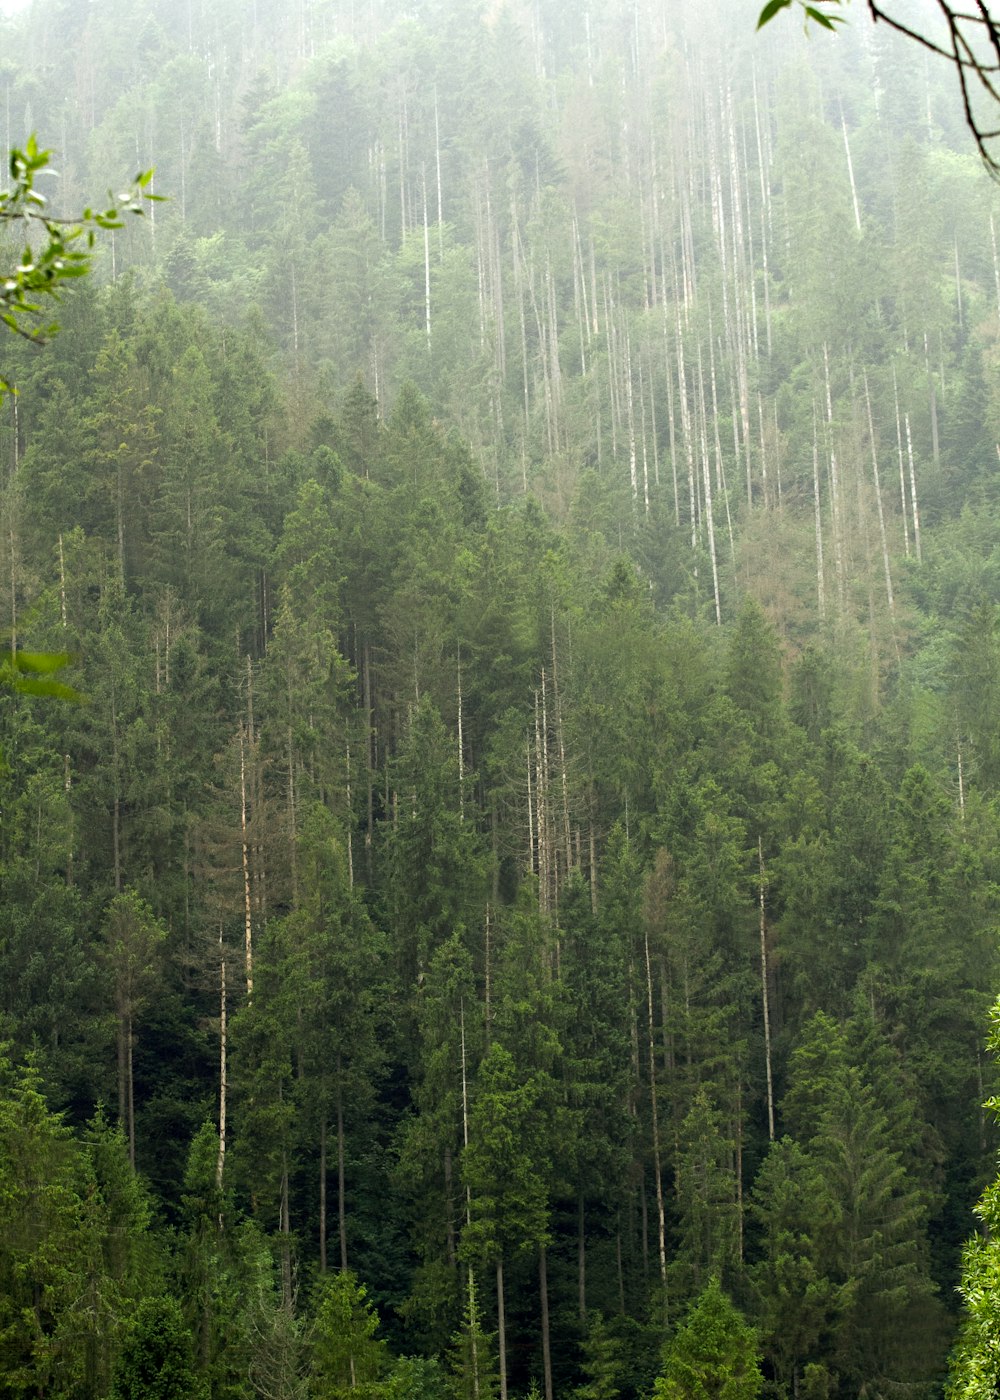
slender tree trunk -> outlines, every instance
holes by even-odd
[[[453,1170],[451,1146],[447,1145],[444,1150],[443,1161],[443,1171],[445,1191],[445,1218],[446,1240],[446,1254],[449,1266],[454,1269],[456,1265],[456,1244],[454,1214],[453,1187]]]
[[[940,448],[937,395],[933,375],[928,369],[929,381],[929,400],[932,441],[932,456],[935,470],[940,469]]]
[[[826,612],[825,599],[825,583],[823,553],[822,520],[818,458],[818,440],[815,403],[814,405],[813,420],[814,433],[813,438],[813,470],[814,506],[816,562],[818,611],[821,620],[825,619]]]
[[[765,883],[762,839],[759,835],[758,840],[759,872],[759,920],[761,977],[767,1096],[768,1127],[769,1141],[773,1142],[775,1137],[775,1126],[769,1002],[769,977],[767,951],[765,905]]]
[[[440,131],[438,99],[438,92],[435,84],[434,93],[435,154],[437,198],[438,248],[439,262],[443,262],[443,210]]]
[[[638,495],[636,437],[634,415],[630,335],[625,335],[625,358],[624,375],[625,379],[630,481],[633,510],[637,505]]]
[[[665,1215],[663,1191],[658,1117],[654,1038],[652,975],[648,931],[644,937],[647,994],[648,1042],[653,1158],[658,1220],[658,1253],[661,1282],[665,1290],[667,1281],[665,1239]]]
[[[825,378],[830,474],[830,498],[838,608],[841,614],[846,610],[846,579],[839,482],[839,471],[833,436],[832,399],[828,348],[825,343],[823,349]]]
[[[619,1314],[625,1316],[625,1287],[620,1227],[616,1232],[616,1265],[619,1299]]]
[[[342,1272],[346,1272],[348,1267],[346,1224],[345,1180],[345,1145],[341,1056],[338,1052],[336,1065],[337,1079],[336,1108],[337,1132],[338,1209],[338,1223],[340,1258],[340,1267]]]
[[[253,998],[253,943],[252,910],[248,835],[246,768],[246,734],[241,721],[239,729],[240,763],[240,807],[241,847],[244,899],[245,976],[248,1003]]]
[[[578,1284],[578,1313],[581,1325],[585,1327],[587,1314],[586,1291],[586,1255],[585,1232],[585,1208],[584,1193],[580,1189],[578,1196],[577,1262]]]
[[[114,785],[112,817],[113,873],[116,893],[120,893],[122,888],[122,871],[120,837],[120,789],[121,779],[116,687],[112,678],[110,697],[111,701],[112,755],[113,763]],[[12,642],[12,652],[17,644]]]
[[[841,111],[841,121],[852,199],[854,216],[857,232],[861,233],[861,220],[859,204],[852,159],[846,123],[843,113]]]
[[[283,1147],[281,1162],[280,1198],[279,1209],[279,1223],[282,1293],[282,1298],[285,1308],[290,1310],[292,1306],[292,1278],[290,1224],[289,1177],[287,1154]]]
[[[423,221],[424,243],[425,297],[425,323],[427,347],[429,352],[431,346],[431,301],[430,278],[430,251],[427,203],[426,172],[424,167],[423,174]]]
[[[910,540],[908,520],[908,513],[901,420],[898,387],[895,366],[893,366],[893,376],[898,458],[900,483],[901,512],[903,521],[905,554],[910,557]]]
[[[503,1259],[501,1255],[496,1262],[496,1278],[497,1300],[499,1371],[500,1400],[508,1400],[507,1379],[505,1302],[504,1297],[504,1274]]]
[[[223,935],[221,924],[219,934],[220,958],[220,1014],[219,1069],[220,1084],[219,1095],[219,1137],[216,1167],[216,1184],[218,1191],[222,1190],[227,1142],[227,1095],[228,1089],[227,1066],[227,1020],[228,1012],[227,1003],[226,960],[223,948]]]
[[[348,886],[351,891],[354,887],[353,834],[353,818],[350,743],[346,744],[346,848],[348,872]]]
[[[460,820],[464,821],[464,753],[463,730],[463,707],[462,684],[461,653],[459,646],[457,662],[457,744],[459,783],[459,802]]]
[[[707,418],[704,395],[703,373],[701,348],[699,344],[698,361],[699,398],[701,408],[701,441],[702,477],[705,496],[705,507],[713,585],[716,622],[721,626],[721,608],[714,525],[711,480],[706,428]]]
[[[911,495],[911,501],[913,516],[914,548],[916,558],[918,563],[922,562],[921,540],[916,482],[914,457],[909,414],[904,414]]]
[[[58,539],[59,574],[60,600],[60,612],[62,629],[66,629],[67,623],[66,582],[62,532],[59,532]],[[15,649],[12,637],[11,651]]]
[[[472,1366],[473,1400],[478,1400],[480,1393],[480,1382],[478,1348],[479,1327],[474,1272],[469,1264],[467,1277],[469,1308],[469,1321],[470,1347]]]
[[[374,817],[373,793],[374,787],[374,770],[372,746],[373,738],[373,721],[370,647],[367,639],[363,646],[362,673],[363,697],[366,731],[365,747],[366,759],[366,782],[367,786],[366,805],[367,824],[365,839],[366,870],[369,883],[372,877],[372,868]]]
[[[128,1113],[127,1108],[127,1087],[128,1065],[127,1040],[127,1013],[123,1006],[118,1012],[117,1043],[117,1066],[118,1114],[119,1122],[127,1136]]]
[[[544,1392],[545,1400],[553,1400],[553,1386],[550,1339],[549,1302],[548,1295],[546,1247],[543,1243],[539,1249],[539,1279]]]
[[[559,759],[562,805],[563,840],[565,849],[565,867],[567,878],[574,868],[569,807],[568,782],[563,725],[562,721],[561,698],[558,680],[557,656],[555,626],[555,612],[553,607],[550,611],[552,661],[552,681],[556,736]]]
[[[533,768],[530,736],[526,742],[527,778],[528,851],[528,874],[534,874],[537,870],[535,833],[534,826],[534,802],[532,772]],[[537,692],[535,701],[537,709]]]
[[[484,1036],[486,1049],[490,1049],[492,1026],[492,930],[490,906],[487,905],[485,913],[484,940]],[[463,1112],[467,1115],[467,1106],[465,1102],[465,1051],[464,1028],[464,1002],[462,1009],[463,1098]]]
[[[961,819],[964,823],[965,817],[965,791],[962,748],[960,738],[957,744],[957,761],[959,806]]]
[[[289,842],[288,849],[292,906],[298,907],[298,857],[297,834],[297,803],[295,777],[295,766],[292,729],[289,724],[287,735],[287,760],[288,766],[287,789]]]
[[[130,1164],[134,1169],[135,1163],[135,1121],[134,1098],[134,1037],[132,1016],[130,1011],[127,1017],[126,1038],[127,1060],[127,1110],[129,1156]]]
[[[321,1275],[327,1272],[327,1146],[328,1129],[326,1106],[324,1102],[320,1121],[319,1164],[319,1263]]]
[[[880,541],[888,605],[891,619],[895,619],[894,599],[881,490],[867,372],[864,372],[864,383],[872,462],[873,478],[880,535]]]

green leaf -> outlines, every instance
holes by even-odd
[[[835,25],[845,23],[843,16],[834,16],[828,15],[817,9],[813,6],[805,5],[804,8],[806,16],[830,31],[835,32]]]
[[[758,30],[763,27],[768,23],[782,10],[788,8],[791,4],[793,0],[768,0],[761,12],[758,19],[757,26]]]
[[[0,652],[0,665],[12,666],[15,670],[28,670],[40,674],[50,674],[72,663],[75,659],[72,653],[64,652],[44,652],[40,653],[21,651],[14,652],[6,650]]]
[[[51,697],[74,702],[78,702],[82,698],[80,692],[62,682],[45,678],[19,677],[13,681],[13,689],[18,692],[31,695]]]

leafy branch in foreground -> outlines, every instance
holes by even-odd
[[[76,659],[69,653],[42,653],[5,649],[0,651],[0,687],[28,694],[49,696],[66,700],[77,701],[82,698],[76,689],[55,678],[55,674]]]
[[[845,22],[844,16],[822,9],[822,5],[839,5],[842,0],[819,0],[814,4],[807,3],[807,0],[794,0],[804,13],[807,22],[812,21],[829,30],[834,30],[836,25]],[[758,30],[767,24],[780,12],[791,7],[793,0],[768,0],[761,11],[757,25]]]
[[[58,300],[66,282],[87,275],[97,233],[122,228],[127,215],[144,215],[146,203],[164,198],[150,192],[153,169],[138,173],[127,190],[116,196],[109,190],[107,205],[101,209],[86,207],[77,218],[60,218],[48,214],[46,197],[35,187],[38,176],[50,169],[51,150],[40,149],[33,134],[21,148],[12,148],[9,155],[10,187],[0,191],[0,223],[19,228],[26,243],[16,266],[0,276],[0,321],[10,330],[35,343],[42,343],[59,329],[56,323],[42,320],[49,300]],[[0,377],[0,397],[13,387]]]
[[[950,62],[958,76],[966,124],[989,173],[1000,181],[1000,155],[995,153],[1000,137],[1000,54],[1000,22],[992,14],[986,0],[974,0],[968,11],[958,10],[950,0],[936,0],[942,27],[936,32],[926,24],[921,27],[897,17],[883,0],[867,0],[867,8],[874,23],[880,22]],[[768,0],[758,16],[757,30],[767,24],[778,14],[795,4],[803,11],[807,25],[811,21],[831,31],[846,20],[835,9],[846,0]]]

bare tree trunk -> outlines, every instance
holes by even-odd
[[[891,619],[895,619],[894,599],[881,491],[869,388],[866,370],[864,376],[865,395],[872,461],[873,477],[879,526],[881,547],[888,605]]]
[[[287,787],[289,844],[288,848],[292,906],[298,906],[298,896],[297,803],[295,781],[295,766],[292,729],[289,724],[287,735],[287,756],[288,766]]]
[[[934,464],[934,471],[940,469],[941,463],[941,440],[937,422],[937,390],[934,384],[934,376],[928,368],[927,375],[930,380],[930,449]],[[924,344],[928,338],[924,335]]]
[[[462,685],[461,654],[459,646],[457,661],[457,738],[459,785],[459,798],[460,820],[464,820],[464,779],[463,708]]]
[[[701,434],[702,477],[705,498],[706,522],[712,571],[715,612],[717,625],[721,625],[721,610],[713,515],[711,477],[707,439],[707,415],[704,394],[703,371],[701,349],[699,344],[698,355],[698,370]]]
[[[438,92],[435,84],[434,96],[435,152],[437,198],[438,247],[439,262],[443,262],[443,211],[440,132],[438,100]]]
[[[338,1052],[336,1065],[337,1079],[336,1108],[337,1130],[338,1211],[338,1221],[340,1260],[340,1270],[346,1272],[348,1265],[346,1226],[345,1180],[345,1145],[341,1056]]]
[[[825,619],[826,612],[825,601],[825,581],[824,572],[821,505],[818,458],[818,440],[815,403],[813,417],[814,436],[813,445],[813,472],[817,585],[818,611],[821,620]]]
[[[619,1312],[623,1317],[625,1313],[625,1289],[621,1239],[621,1232],[620,1227],[616,1232],[616,1265],[619,1299]]]
[[[762,839],[759,835],[758,840],[759,872],[759,920],[762,999],[765,1051],[768,1123],[769,1141],[773,1142],[775,1137],[775,1126],[769,1000],[769,978],[767,952],[765,906],[765,884]]]
[[[496,1262],[496,1277],[497,1299],[499,1371],[500,1400],[508,1400],[507,1381],[506,1333],[504,1293],[504,1275],[503,1260],[501,1255]]]
[[[563,840],[565,848],[565,867],[567,878],[574,868],[569,808],[568,781],[565,750],[564,731],[562,722],[561,699],[558,681],[557,655],[555,627],[555,612],[553,607],[550,612],[552,663],[552,682],[555,717],[556,739],[559,756],[562,808]]]
[[[252,910],[248,837],[246,771],[246,735],[242,721],[239,727],[240,764],[240,810],[242,867],[244,891],[244,918],[245,970],[247,997],[248,1001],[252,1000],[253,992],[253,945]]]
[[[854,216],[857,232],[861,233],[861,218],[857,191],[846,123],[843,113],[841,111],[841,121],[852,199]]]
[[[227,1069],[227,1001],[226,962],[223,944],[223,932],[220,924],[219,935],[220,959],[220,1036],[219,1040],[220,1074],[219,1109],[219,1138],[216,1168],[216,1185],[218,1190],[222,1190],[227,1142],[227,1092],[228,1088]]]
[[[965,793],[963,763],[961,741],[959,740],[957,744],[958,793],[959,799],[960,816],[963,823],[965,818]]]
[[[532,775],[533,768],[530,736],[526,742],[527,776],[527,805],[528,827],[528,870],[532,875],[536,870],[536,844],[534,826],[534,801]],[[537,708],[537,693],[536,695],[536,710]]]
[[[547,1261],[545,1244],[539,1247],[539,1279],[544,1392],[545,1400],[553,1400],[553,1387],[550,1340],[549,1306],[547,1278]]]
[[[898,386],[895,367],[893,365],[893,376],[897,439],[900,486],[901,512],[903,521],[905,554],[910,557],[910,541],[908,519],[908,511],[905,478],[905,471]]]
[[[111,703],[111,725],[112,731],[114,787],[112,817],[113,872],[116,893],[120,893],[122,888],[122,871],[120,841],[120,787],[121,779],[116,687],[112,678],[110,697]],[[16,642],[12,641],[12,651],[16,649]]]
[[[362,674],[363,700],[365,715],[365,726],[366,782],[367,786],[366,805],[367,823],[365,839],[366,870],[369,883],[372,877],[372,868],[374,817],[373,793],[374,787],[374,770],[372,746],[373,736],[373,721],[370,646],[367,640],[363,644]]]
[[[578,1196],[577,1262],[578,1266],[578,1313],[581,1326],[585,1326],[587,1313],[586,1292],[586,1258],[585,1235],[585,1210],[584,1193],[580,1189]]]
[[[127,1087],[128,1065],[127,1038],[127,1014],[123,1004],[118,1012],[117,1039],[117,1078],[118,1100],[118,1118],[123,1130],[127,1133],[128,1114],[127,1107]]]
[[[431,304],[430,281],[430,254],[426,180],[426,171],[424,167],[422,180],[423,188],[423,222],[424,244],[425,296],[425,319],[426,337],[428,352],[431,347]]]
[[[66,580],[62,532],[58,536],[60,607],[61,624],[64,630],[67,626]],[[14,641],[12,637],[11,651],[15,650]]]
[[[129,1158],[131,1166],[135,1167],[135,1121],[134,1098],[134,1066],[133,1062],[134,1044],[134,1037],[131,1010],[127,1015],[126,1036],[127,1064],[127,1113]]]
[[[914,457],[909,414],[907,413],[904,418],[906,432],[907,452],[913,517],[914,545],[915,554],[918,563],[922,562],[921,540],[916,482]]]
[[[467,1282],[468,1287],[470,1333],[470,1345],[472,1365],[473,1400],[478,1400],[480,1393],[480,1382],[478,1348],[478,1307],[476,1299],[475,1281],[471,1264],[468,1268]]]
[[[328,1129],[326,1107],[324,1102],[322,1109],[320,1124],[319,1187],[319,1263],[321,1275],[327,1272],[327,1143]]]
[[[450,1144],[444,1148],[443,1167],[445,1194],[446,1255],[450,1268],[456,1268],[456,1246],[453,1193],[453,1174],[452,1153]]]
[[[658,1219],[658,1252],[661,1281],[665,1290],[667,1281],[665,1240],[665,1214],[662,1182],[654,1043],[653,994],[648,932],[644,933],[647,994],[648,1041],[653,1157]]]
[[[830,502],[834,552],[838,607],[841,614],[846,610],[846,582],[840,500],[838,463],[833,438],[832,398],[828,348],[824,343],[823,350],[826,397],[831,498]]]
[[[625,343],[625,359],[624,374],[625,378],[630,482],[633,510],[636,506],[638,498],[636,439],[634,416],[630,337],[626,332]]]
[[[353,817],[350,744],[346,744],[346,848],[348,872],[348,886],[351,891],[354,887],[353,834]]]
[[[535,787],[536,809],[535,819],[538,856],[539,909],[543,915],[549,910],[549,859],[547,786],[545,768],[545,745],[546,739],[539,700],[539,693],[535,691]]]
[[[280,1253],[281,1259],[282,1296],[284,1307],[290,1311],[292,1304],[292,1280],[290,1226],[289,1178],[287,1155],[282,1149],[279,1214]]]

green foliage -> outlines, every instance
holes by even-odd
[[[512,1055],[498,1042],[494,1042],[484,1057],[479,1070],[471,1114],[469,1144],[462,1156],[462,1176],[470,1191],[470,1219],[462,1234],[462,1250],[469,1261],[493,1261],[535,1249],[545,1240],[548,1222],[547,1197],[544,1179],[537,1159],[540,1086],[536,1076],[519,1071]]]
[[[820,0],[820,5],[807,4],[805,0],[794,0],[802,9],[807,21],[811,20],[822,27],[833,31],[837,25],[845,22],[845,16],[821,8],[822,4],[831,5],[840,4],[842,0]],[[793,0],[768,0],[759,15],[757,25],[758,30],[768,23],[779,13],[792,5]]]
[[[383,1377],[387,1364],[385,1343],[376,1337],[379,1321],[365,1289],[348,1270],[326,1276],[319,1287],[314,1319],[309,1337],[311,1360],[311,1394],[322,1400],[346,1400],[353,1395],[356,1400],[380,1400],[386,1393]]]
[[[760,1395],[763,1383],[758,1357],[756,1335],[722,1289],[717,1278],[713,1278],[695,1302],[686,1320],[665,1348],[663,1369],[654,1386],[654,1400],[753,1400]]]
[[[150,4],[28,8],[3,30],[18,61],[0,72],[0,109],[39,113],[65,132],[65,199],[151,141],[175,200],[112,230],[46,354],[6,335],[13,398],[0,416],[0,607],[17,637],[0,663],[0,1029],[44,1068],[46,1094],[9,1090],[0,1302],[14,1393],[107,1397],[127,1318],[175,1290],[198,1383],[219,1400],[331,1393],[496,1395],[495,1286],[503,1281],[509,1393],[541,1389],[539,1254],[544,1248],[555,1394],[634,1400],[651,1392],[660,1342],[659,1208],[662,1201],[671,1319],[717,1275],[752,1314],[772,1385],[802,1396],[915,1393],[939,1376],[966,1212],[992,1162],[978,1024],[995,990],[998,895],[997,362],[993,197],[964,156],[933,65],[916,83],[853,26],[834,44],[729,42],[737,5],[574,9],[538,0],[530,23],[449,0],[402,15],[397,2],[338,10],[218,0],[210,15]],[[149,1189],[131,1172],[128,1138],[93,1111],[116,1096],[120,1109]],[[50,705],[71,655],[84,705]],[[989,1325],[990,1259],[969,1253],[989,1285],[969,1295]],[[695,1337],[680,1330],[671,1366],[696,1363]],[[346,1261],[367,1280],[368,1295],[329,1270]]]
[[[961,1330],[951,1360],[950,1373],[946,1393],[950,1400],[979,1400],[995,1393],[1000,1382],[1000,1181],[994,1180],[987,1186],[975,1208],[982,1229],[963,1247],[960,1291],[964,1312]],[[993,1007],[989,1043],[995,1053],[1000,1044],[1000,1003]],[[996,1115],[1000,1102],[994,1097],[985,1105]]]
[[[57,324],[41,322],[48,302],[58,300],[67,283],[88,274],[97,231],[110,231],[124,226],[124,214],[143,214],[146,201],[163,198],[149,192],[153,170],[138,173],[129,189],[116,197],[109,191],[106,209],[85,208],[77,221],[56,217],[47,212],[47,201],[35,182],[49,168],[51,151],[39,148],[35,135],[30,135],[23,148],[12,148],[9,155],[10,186],[0,192],[0,224],[22,233],[26,241],[19,262],[5,273],[0,288],[0,321],[11,330],[34,341],[42,341],[58,329]],[[0,378],[0,395],[11,390],[12,385]]]
[[[111,1393],[112,1400],[189,1400],[205,1393],[194,1370],[191,1335],[184,1325],[179,1304],[172,1296],[150,1297],[140,1304],[123,1342],[116,1366]]]

